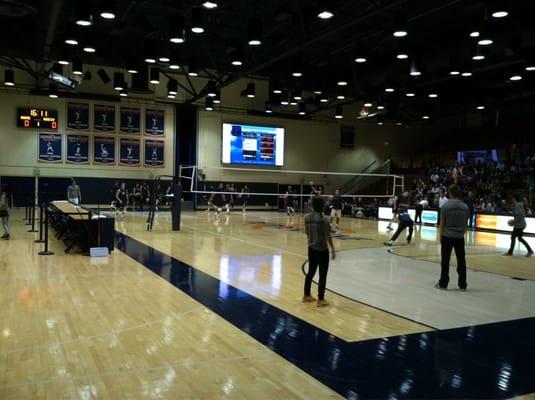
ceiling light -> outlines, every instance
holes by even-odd
[[[251,46],[258,46],[262,44],[263,31],[262,26],[262,21],[258,19],[250,19],[248,22],[248,44]]]
[[[137,68],[133,66],[129,66],[128,68],[127,66],[127,72],[131,74],[135,74],[139,73],[138,69]]]
[[[460,71],[455,70],[451,70],[449,74],[452,76],[455,76],[460,75]]]
[[[301,115],[305,115],[306,113],[305,104],[303,103],[299,103],[299,110],[298,114]]]
[[[344,100],[345,98],[345,96],[343,95],[338,95],[337,98],[339,100]]]
[[[293,100],[290,102],[291,107],[292,106],[296,106],[297,104],[297,102]]]
[[[169,62],[170,60],[170,58],[165,56],[164,57],[160,57],[159,60],[160,62],[165,63]]]
[[[398,37],[396,38],[401,38],[407,36],[407,34],[408,34],[406,30],[397,30],[393,32],[393,36]]]
[[[478,41],[478,44],[482,46],[487,46],[493,44],[493,40],[489,39],[482,39]]]
[[[193,77],[198,77],[198,75],[199,75],[197,71],[193,70],[191,70],[188,72],[188,76]]]
[[[366,102],[364,102],[364,107],[372,107],[373,105],[373,103],[368,101]]]
[[[514,81],[518,81],[522,80],[522,76],[520,75],[514,75],[510,77],[509,80]]]
[[[202,4],[203,7],[207,9],[213,9],[218,7],[218,2],[216,1],[204,1]]]
[[[207,95],[210,97],[216,97],[217,87],[216,81],[212,80],[210,80],[207,85]]]
[[[338,119],[342,119],[343,117],[343,107],[341,106],[337,106],[335,110],[335,118]]]
[[[113,80],[114,88],[115,90],[120,91],[124,89],[124,74],[120,72],[116,72],[115,71]]]
[[[180,15],[174,15],[169,18],[169,30],[170,34],[169,41],[176,44],[180,44],[185,42],[185,28],[184,17]]]
[[[332,18],[334,15],[333,13],[327,10],[325,10],[320,12],[319,12],[317,16],[319,18],[324,20]]]
[[[153,84],[158,84],[160,83],[159,76],[160,73],[158,68],[151,68],[150,71],[150,83]]]
[[[243,64],[242,61],[238,60],[233,60],[232,63],[232,65],[237,66],[241,66]]]
[[[205,110],[208,111],[212,111],[214,110],[213,99],[208,97],[207,97],[205,101]]]
[[[413,60],[411,63],[410,70],[410,75],[416,77],[421,76],[422,74],[422,73],[416,62],[416,61]]]
[[[326,103],[328,102],[328,98],[324,97],[322,97],[321,99],[320,97],[320,102],[322,103]]]
[[[91,45],[87,45],[83,48],[83,52],[84,51],[88,53],[95,53],[96,49]]]
[[[58,62],[58,64],[63,65],[68,65],[69,63],[70,62],[65,59],[59,59]]]
[[[178,84],[177,80],[173,79],[170,79],[167,84],[168,94],[175,95],[177,94],[178,90]]]
[[[322,93],[322,91],[321,90],[317,90],[313,92],[315,95],[321,95]]]
[[[378,105],[377,108],[379,110],[384,110],[385,108],[385,106],[383,105]]]
[[[83,73],[83,65],[80,59],[74,59],[72,65],[72,71],[74,75],[82,75]]]
[[[404,53],[400,53],[396,55],[397,59],[402,60],[408,59],[408,54]]]
[[[281,105],[285,106],[289,105],[289,101],[285,99],[280,101]]]
[[[392,87],[387,87],[386,89],[385,87],[385,92],[392,93],[396,90]]]
[[[320,0],[317,10],[316,8],[317,13],[316,14],[318,18],[325,20],[332,18],[334,16],[334,12],[332,8],[331,9],[332,3],[332,1],[322,0]]]
[[[508,16],[508,12],[504,10],[497,10],[491,13],[492,17],[497,18],[503,18],[507,16]]]
[[[237,49],[233,49],[230,53],[231,63],[233,66],[242,66],[243,64],[243,55],[240,49],[235,48]]]
[[[246,89],[245,88],[245,93],[248,98],[254,98],[256,93],[256,87],[255,83],[248,83]]]
[[[473,38],[478,38],[480,36],[480,32],[478,31],[474,31],[470,32],[469,36]]]
[[[219,89],[218,89],[216,93],[216,95],[213,99],[214,104],[220,104],[221,102],[221,93]]]
[[[348,84],[348,82],[346,81],[341,80],[343,81],[338,81],[337,84],[339,86],[347,86]]]
[[[528,65],[530,66],[526,66],[525,69],[527,71],[535,71],[535,65]]]
[[[413,92],[407,92],[406,95],[406,97],[415,97],[415,93]]]
[[[170,69],[175,70],[181,69],[179,68],[181,67],[177,64],[170,64],[169,67]]]
[[[192,10],[191,31],[194,33],[199,34],[204,32],[204,16],[203,9],[199,7],[194,7]]]
[[[422,118],[422,119],[427,120],[431,119],[429,118],[431,117],[427,115],[423,115]]]
[[[151,64],[156,63],[156,59],[151,57],[148,57],[143,60],[147,63]]]
[[[472,72],[466,71],[464,72],[463,73],[462,71],[461,76],[466,77],[470,77],[472,76]]]
[[[274,89],[272,92],[275,94],[282,94],[282,90],[280,89]]]
[[[302,72],[296,71],[294,72],[292,72],[292,76],[295,77],[302,77],[303,73],[302,75]]]
[[[6,69],[4,73],[4,85],[9,86],[13,86],[15,85],[14,76],[14,70],[10,69]]]
[[[57,91],[58,87],[56,83],[50,83],[49,86],[49,97],[52,98],[58,98],[58,95]]]
[[[356,57],[354,61],[357,63],[364,63],[368,60],[364,57],[360,56],[358,57]]]
[[[472,59],[476,61],[480,61],[485,59],[485,56],[481,54],[477,54],[473,56]]]
[[[176,95],[171,93],[168,93],[167,97],[170,99],[175,99],[176,97]]]
[[[115,19],[115,14],[111,12],[101,12],[100,16],[105,19],[112,20],[110,19]]]
[[[75,21],[77,25],[85,27],[90,26],[92,25],[92,21],[93,19],[92,15],[85,15],[77,17],[76,21]]]
[[[72,37],[71,38],[65,39],[65,43],[69,45],[78,45],[78,41]]]
[[[430,98],[438,98],[438,94],[436,93],[431,93],[427,96]]]
[[[265,112],[269,114],[271,114],[273,112],[272,105],[268,102],[266,102],[265,107]]]
[[[484,110],[485,108],[485,106],[481,105],[479,105],[475,108],[478,110]]]
[[[127,90],[123,89],[124,90],[121,90],[119,94],[121,98],[122,97],[128,97],[128,93]]]
[[[302,94],[298,93],[299,94],[295,94],[293,98],[295,99],[293,100],[302,100]]]

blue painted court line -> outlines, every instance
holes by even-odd
[[[347,342],[259,299],[170,256],[117,231],[116,248],[123,252],[250,336],[330,388],[346,398],[506,398],[535,392],[535,318],[526,319],[462,328],[354,342]]]

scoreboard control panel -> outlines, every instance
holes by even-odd
[[[26,108],[17,108],[17,127],[23,128],[57,130],[58,128],[58,115],[57,110],[54,110],[32,107]]]

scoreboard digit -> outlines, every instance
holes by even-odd
[[[42,109],[34,107],[27,108],[17,108],[17,127],[23,128],[36,129],[40,129],[57,130],[58,126],[57,117],[58,119],[57,110]]]

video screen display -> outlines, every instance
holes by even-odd
[[[458,151],[457,154],[457,161],[460,163],[470,165],[476,164],[478,161],[483,163],[498,162],[498,153],[496,149],[492,149],[490,150],[480,150]]]
[[[261,126],[223,123],[222,132],[222,164],[237,164],[267,166],[284,166],[284,143],[285,129],[280,127]]]

